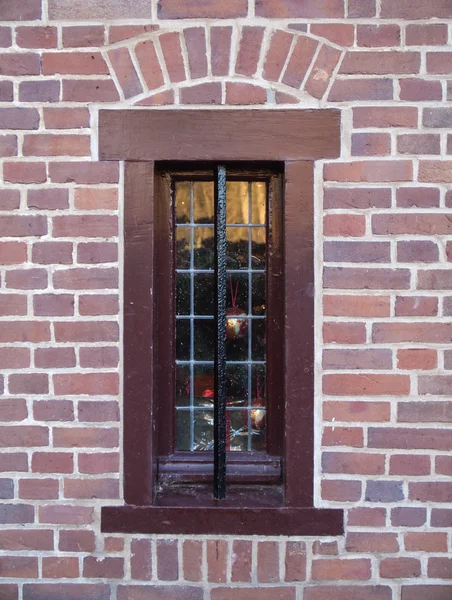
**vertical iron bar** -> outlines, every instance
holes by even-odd
[[[226,495],[226,389],[226,294],[227,285],[226,264],[226,169],[224,165],[218,165],[215,169],[214,175],[215,179],[215,225],[214,236],[215,258],[215,281],[216,301],[215,314],[216,332],[215,355],[215,366],[214,370],[215,380],[214,417],[214,474],[213,491],[215,499],[224,499]]]

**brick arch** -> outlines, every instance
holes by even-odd
[[[178,30],[131,31],[133,37],[111,44],[105,53],[115,85],[122,101],[129,105],[202,104],[290,104],[301,103],[313,106],[321,105],[344,53],[342,48],[333,42],[314,35],[287,29],[276,29],[257,26],[217,25],[197,25]]]

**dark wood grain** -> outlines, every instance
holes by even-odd
[[[125,110],[99,110],[99,155],[102,160],[129,160],[133,161],[156,160],[293,160],[339,157],[340,143],[340,111],[332,109],[319,110]]]

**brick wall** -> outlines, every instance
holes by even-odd
[[[0,498],[0,600],[326,600],[449,600],[452,596],[452,513],[451,450],[452,322],[452,79],[452,3],[445,0],[134,0],[0,0],[0,178],[0,393]],[[122,165],[97,161],[97,110],[105,106],[162,106],[180,104],[203,107],[207,104],[339,108],[342,112],[342,153],[339,160],[318,163],[316,170],[317,284],[316,505],[345,509],[345,536],[336,538],[165,538],[161,536],[101,535],[100,506],[121,501],[121,385],[120,314]]]

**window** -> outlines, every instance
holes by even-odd
[[[202,533],[330,535],[342,532],[342,510],[313,509],[313,159],[338,155],[339,130],[338,111],[160,111],[100,111],[100,157],[106,160],[125,160],[124,371],[124,506],[102,508],[102,530],[143,533]],[[212,388],[219,391],[220,398],[212,402]]]

